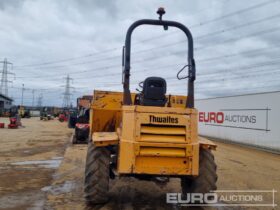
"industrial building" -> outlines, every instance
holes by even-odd
[[[10,109],[10,108],[12,105],[13,99],[10,98],[10,97],[3,95],[5,94],[0,93],[0,113],[2,113],[4,109],[5,110]]]

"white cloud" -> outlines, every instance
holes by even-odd
[[[15,1],[1,0],[0,5],[0,38],[1,42],[0,59],[8,58],[16,67],[12,70],[17,76],[13,86],[19,88],[23,82],[26,88],[30,89],[25,91],[25,104],[31,104],[32,93],[31,89],[48,89],[49,91],[44,90],[44,104],[62,105],[63,79],[68,73],[74,80],[73,86],[77,87],[73,98],[83,94],[91,93],[93,89],[121,90],[121,49],[124,42],[126,30],[133,21],[143,18],[157,18],[156,9],[160,6],[164,6],[167,12],[164,18],[179,21],[188,26],[198,26],[191,28],[195,42],[197,65],[198,78],[196,83],[197,91],[197,97],[205,97],[261,91],[275,90],[279,84],[276,79],[280,76],[279,72],[256,77],[260,68],[247,69],[240,73],[241,67],[277,60],[277,54],[280,60],[278,44],[280,30],[265,34],[257,34],[261,31],[265,31],[275,27],[280,27],[279,22],[280,17],[217,34],[204,37],[200,39],[195,38],[221,30],[228,29],[245,23],[278,14],[279,2],[271,0],[272,3],[215,21],[207,23],[207,21],[268,1],[262,0],[255,1],[229,0],[196,1],[186,0],[169,1],[143,0],[132,1],[120,0],[115,1],[89,0],[80,1],[76,0],[47,0],[43,1],[35,0]],[[134,52],[184,40],[183,35],[171,29],[167,32],[160,28],[144,27],[136,30],[133,36],[133,43],[132,68],[132,86],[133,90],[137,87],[137,83],[148,76],[174,77],[174,79],[168,79],[169,91],[182,94],[186,92],[186,81],[179,81],[175,80],[177,72],[186,60],[186,55],[175,53],[186,50],[184,43],[141,53]],[[30,67],[18,67],[23,65],[36,64],[68,58],[73,58],[114,48],[119,49],[105,53],[53,64]],[[19,89],[12,88],[8,91],[19,103],[21,93]],[[261,69],[268,72],[280,66],[280,65],[265,65]],[[139,41],[164,34],[172,34],[144,42],[138,42]],[[252,50],[256,53],[227,56],[233,54]],[[213,57],[221,57],[205,62],[198,61]],[[262,48],[267,48],[262,52],[257,50]],[[216,74],[209,74],[214,71],[220,71]],[[109,66],[116,66],[111,68],[103,69]],[[246,37],[253,33],[257,35]],[[170,69],[163,67],[169,65]],[[36,95],[40,95],[38,90]]]

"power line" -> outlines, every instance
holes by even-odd
[[[215,35],[229,31],[234,30],[238,27],[244,27],[249,25],[249,23],[244,23],[246,24],[242,24],[226,29],[221,30],[219,31],[213,32],[209,35]],[[120,67],[120,65],[112,65],[110,66],[102,67],[90,70],[86,70],[83,72],[73,72],[73,74],[77,74],[89,72],[94,71],[103,70],[107,70],[116,67]],[[258,23],[256,22],[261,20],[265,21],[269,20],[268,18],[272,18],[270,20],[274,18],[276,18],[275,16],[271,16],[266,18],[265,18],[250,22],[251,25]],[[99,75],[101,76],[99,77],[93,77],[96,78],[101,78],[105,76],[120,75],[122,74],[120,73],[116,74]],[[230,56],[235,56],[239,54],[237,53],[233,53],[235,54],[230,54],[222,56],[220,57],[225,58],[226,58]],[[269,29],[266,33],[274,32],[275,31],[280,30],[276,28],[278,27],[271,29]],[[220,59],[216,56],[209,59],[207,60],[209,61],[217,59]],[[199,39],[207,36],[205,35],[201,36],[196,38]],[[108,58],[102,58],[101,57],[102,61],[108,60]],[[230,42],[226,40],[225,40],[221,42],[223,43]],[[97,61],[101,59],[97,59],[93,61],[90,62],[99,62]],[[254,53],[252,52],[246,51],[248,52],[244,52],[244,54],[248,53]],[[251,68],[257,68],[256,66],[252,66]],[[266,34],[264,33],[266,32],[262,31],[261,30],[262,34]],[[241,39],[239,38],[237,39],[235,39],[235,41]],[[156,58],[154,57],[151,59],[153,60]],[[119,59],[119,56],[115,56],[113,57],[118,57]],[[204,59],[204,63],[205,61],[206,63],[206,59]],[[221,72],[219,72],[214,73],[217,74]],[[37,78],[40,78],[44,76],[41,76]],[[142,60],[138,62],[141,63]],[[224,71],[229,71],[228,69]],[[274,2],[276,1],[272,1],[270,2]],[[233,39],[229,39],[227,40],[231,40]],[[85,64],[84,61],[83,64]],[[278,16],[280,15],[275,15]],[[201,60],[202,61],[203,63],[203,60]],[[76,64],[79,65],[81,64]],[[231,69],[234,70],[236,69]]]
[[[260,67],[273,65],[278,64],[280,63],[280,59],[278,58],[279,59],[274,59],[268,62],[256,63],[252,65],[239,66],[230,68],[213,69],[209,69],[209,73],[197,73],[197,76],[206,76],[220,74],[223,72],[227,72],[232,71],[236,72],[245,70],[246,69],[258,68]],[[175,67],[179,69],[181,69],[178,67],[186,64],[184,63],[176,63],[178,64],[173,64],[161,66],[154,66],[154,68],[152,68],[156,71],[157,70],[163,71],[161,70],[165,68],[170,68]],[[94,79],[95,78],[101,78],[111,76],[121,75],[121,72],[117,73],[111,73],[100,75],[95,75]],[[135,73],[141,73],[150,71],[152,67],[148,67],[150,68],[146,68],[136,71],[132,72],[132,74]],[[173,78],[173,77],[167,77],[167,79]],[[174,79],[176,79],[176,77],[174,77]]]
[[[263,82],[260,86],[260,84],[256,84],[253,88],[253,86],[246,86],[245,89],[243,85],[240,85],[234,88],[234,90],[235,91],[239,89],[245,90],[257,88],[259,89],[262,88],[269,88],[267,87],[273,88],[277,87],[278,89],[280,88],[279,84],[280,83],[271,85],[271,83],[272,83],[278,80],[264,80],[264,84]],[[233,89],[231,86],[227,86],[225,87],[220,84],[218,84],[218,85],[210,87],[200,87],[198,86],[197,90],[200,91],[208,91],[219,90],[224,91],[229,88],[232,89]]]
[[[268,62],[257,63],[252,65],[243,66],[239,66],[230,68],[222,68],[221,70],[217,70],[211,71],[213,70],[209,69],[210,73],[207,74],[203,73],[198,73],[197,76],[206,76],[220,74],[222,72],[228,72],[232,71],[233,73],[235,72],[239,72],[239,71],[243,72],[243,70],[249,70],[247,69],[257,68],[265,66],[276,65],[274,64],[279,64],[280,62],[279,58]]]
[[[260,48],[252,50],[244,51],[228,54],[220,56],[215,56],[196,60],[197,61],[201,63],[202,62],[207,62],[215,60],[220,59],[228,58],[241,55],[254,54],[259,54],[259,53],[263,54],[263,52],[267,50],[271,50],[275,48],[279,48],[280,46],[280,45],[274,45],[272,46],[267,47],[263,48]]]
[[[221,41],[221,42],[213,44],[209,44],[209,45],[198,48],[193,48],[196,50],[203,50],[214,45],[218,45],[223,44],[229,42],[233,42],[242,39],[246,38],[253,37],[264,34],[274,32],[280,30],[280,26],[276,27],[265,30],[258,32],[253,33],[246,35],[240,36],[236,38],[233,38]],[[180,40],[182,41],[178,41],[171,43],[159,46],[135,52],[136,54],[154,50],[168,47],[180,44],[184,42],[186,42],[186,40]],[[209,36],[206,34],[202,36],[204,37]]]
[[[209,84],[209,82],[217,81],[218,80],[219,81],[226,80],[222,78],[217,80],[216,75],[214,80],[210,78],[209,80],[209,77],[209,76],[213,76],[216,74],[222,74],[223,72],[227,72],[231,70],[235,70],[235,73],[241,71],[239,72],[244,72],[244,70],[248,69],[257,68],[265,66],[274,65],[279,63],[280,62],[279,60],[275,60],[277,61],[265,62],[257,64],[244,66],[236,67],[235,67],[231,69],[223,69],[215,71],[217,72],[203,73],[199,74],[198,77],[205,76],[207,76],[208,78],[208,79],[204,81],[200,81],[200,80],[196,83],[205,83]],[[255,70],[253,71],[247,72],[247,76],[246,74],[244,74],[241,76],[240,77],[246,77],[248,78],[256,76],[254,75],[250,75],[250,74],[258,72],[262,72],[263,74],[268,75],[269,72],[271,72],[271,70],[265,70],[267,71],[261,70]],[[116,73],[114,74],[96,75],[95,78],[101,78],[105,77],[112,76],[120,75],[120,73]],[[107,86],[105,87],[112,86],[110,87],[119,86],[120,83],[112,84],[100,83]],[[163,68],[172,67],[172,65],[167,65],[169,66],[158,66],[159,70],[162,70]],[[150,68],[148,69],[143,69],[140,71],[135,71],[138,72],[143,72],[149,70],[150,70]],[[173,77],[168,77],[165,79],[169,79],[174,80],[177,78]],[[228,79],[229,80],[235,80],[239,77],[236,77]],[[274,71],[275,71],[275,69],[271,69]],[[131,84],[135,84],[137,83],[133,83]]]
[[[253,37],[264,34],[274,32],[280,30],[280,27],[275,27],[267,30],[264,30],[256,33],[252,33],[248,35],[239,36],[238,38],[233,38],[225,40],[215,44],[215,45],[219,44],[217,45],[223,44],[229,42],[234,42],[238,40],[246,38]],[[183,41],[180,41],[163,45],[147,49],[137,51],[131,54],[133,55],[146,52],[148,51],[152,51],[158,49],[164,48],[179,44],[187,41],[185,40],[181,40]],[[86,64],[94,62],[106,61],[111,59],[120,58],[119,54],[118,56],[113,56],[105,58],[93,60],[93,61],[71,64],[73,65],[77,65]],[[236,29],[238,27],[237,26],[232,28],[226,29],[219,31],[219,33],[224,33],[224,32]],[[194,48],[197,50],[202,50],[212,46],[214,44],[209,44],[211,45],[201,47],[199,48]],[[200,38],[209,36],[209,34],[206,34],[204,35],[197,38]],[[51,68],[57,68],[66,67],[64,66],[56,66],[54,67]],[[266,20],[269,20],[273,17],[268,17],[270,18],[266,18]],[[243,23],[241,27],[243,27],[246,25],[244,24]],[[154,61],[154,57],[150,59]],[[280,17],[280,15],[276,15],[278,16],[276,17]],[[215,32],[216,36],[218,33],[216,32]],[[274,19],[276,16],[273,16]]]
[[[253,33],[237,37],[238,38],[233,38],[221,41],[221,42],[214,44],[217,45],[224,44],[230,42],[235,42],[245,38],[253,37],[257,37],[256,36],[265,34],[274,32],[280,30],[280,26],[276,27],[265,30],[255,33]],[[213,44],[209,44],[209,45],[198,48],[195,49],[198,50],[205,50],[207,48],[211,47],[212,45]]]
[[[245,23],[231,27],[216,31],[209,33],[208,34],[196,37],[195,39],[200,39],[211,36],[220,34],[231,31],[242,28],[250,26],[261,23],[272,20],[272,19],[276,19],[280,17],[280,14],[275,15],[271,16],[256,20],[254,20],[250,22]]]
[[[82,56],[69,58],[53,61],[46,62],[34,64],[30,64],[18,66],[14,66],[14,68],[33,67],[37,67],[38,66],[54,64],[59,63],[71,61],[76,60],[83,58],[91,57],[94,56],[109,52],[116,51],[114,50],[119,50],[119,48],[109,48],[109,49],[102,51],[94,53],[88,54]]]
[[[263,7],[273,3],[275,3],[279,0],[268,0],[270,1],[265,1],[254,5],[246,8],[229,13],[224,15],[213,18],[212,19],[189,26],[189,28],[191,28],[200,27],[208,24],[211,23],[222,20],[223,19],[233,16],[242,14],[243,13]],[[158,36],[154,36],[154,37],[143,40],[140,42],[144,42],[154,40],[163,37],[175,34],[180,32],[172,32],[172,33],[160,35]]]
[[[199,27],[214,22],[236,15],[250,11],[276,2],[279,0],[268,0],[270,1],[265,1],[255,5],[230,13],[202,22],[198,23],[194,25],[190,26],[190,28]],[[118,48],[112,48],[106,50],[95,53],[87,54],[82,56],[69,58],[65,59],[47,62],[40,63],[34,64],[23,65],[19,66],[15,66],[15,68],[24,67],[33,67],[38,66],[47,65],[64,62],[69,61],[71,61],[83,58],[90,57],[98,55],[105,53],[111,52],[120,49]],[[154,37],[134,43],[136,44],[148,41],[155,39],[157,39],[160,37],[166,36],[172,34],[170,33],[171,34],[166,34]]]
[[[213,83],[221,85],[221,83],[228,82],[235,82],[236,80],[241,81],[245,79],[248,81],[248,79],[260,77],[264,79],[265,78],[270,76],[268,73],[268,72],[273,73],[274,76],[279,76],[280,72],[279,73],[280,69],[278,68],[271,68],[273,69],[265,70],[264,69],[251,71],[245,74],[239,74],[235,76],[234,75],[230,75],[230,77],[221,76],[212,78],[207,77],[209,78],[202,80],[198,79],[196,83],[197,85],[198,83],[198,87],[201,87],[201,84],[205,84],[208,88],[210,86],[208,85]],[[173,82],[175,79],[174,80],[173,78],[171,83],[169,83],[169,86],[174,86],[178,85],[176,80],[176,83]]]
[[[280,14],[274,16],[272,16],[262,19],[258,21],[254,21],[249,23],[236,26],[218,31],[206,34],[195,38],[195,40],[211,36],[216,35],[230,31],[238,28],[243,27],[270,20],[274,18],[279,18]],[[229,42],[233,42],[244,38],[252,37],[268,33],[274,32],[280,29],[280,27],[276,27],[270,29],[261,31],[256,33],[253,33],[248,35],[240,36],[237,38],[228,39],[216,44],[220,45],[221,44]],[[139,54],[151,51],[168,47],[180,44],[186,42],[186,40],[182,40],[180,41],[179,41],[163,45],[155,47],[137,51],[132,53],[132,55]],[[70,64],[71,66],[82,65],[99,62],[106,61],[118,58],[120,58],[120,55],[118,55],[114,56],[106,57],[89,61]],[[41,67],[41,69],[50,69],[48,68],[55,69],[69,67],[69,63],[68,65],[52,66]],[[205,49],[212,46],[214,44],[209,44],[211,45],[201,47],[199,48],[195,48],[195,50],[200,50]]]
[[[215,56],[207,58],[202,59],[198,59],[197,62],[205,62],[220,59],[227,58],[235,56],[248,54],[263,53],[264,50],[270,50],[276,48],[278,48],[280,45],[275,45],[273,46],[264,48],[254,49],[256,50],[243,51],[235,53],[225,55],[221,56]],[[113,65],[96,68],[94,69],[82,70],[71,72],[68,73],[75,74],[79,74],[91,72],[104,70],[108,70],[113,68],[120,67],[120,64],[115,64],[117,65]],[[154,61],[155,59],[162,58],[162,56],[153,56],[155,57],[138,60],[132,63],[140,63],[144,61],[150,61],[148,60]],[[31,77],[34,78],[51,78],[56,77],[61,75],[59,74],[57,75],[37,76]],[[181,54],[182,54],[182,51],[180,51],[172,54],[172,55]],[[31,78],[29,77],[17,77],[20,78]]]
[[[270,1],[265,1],[260,3],[243,9],[233,12],[227,14],[211,19],[207,21],[205,21],[202,23],[197,24],[192,26],[192,27],[196,27],[204,25],[218,21],[235,15],[239,15],[246,12],[260,8],[268,5],[273,3],[280,2],[277,0],[268,0]]]
[[[256,50],[244,51],[236,53],[226,55],[218,57],[212,57],[203,59],[197,61],[205,61],[210,60],[221,59],[227,57],[236,56],[239,54],[250,54],[258,52],[263,52],[263,50],[265,50],[275,48],[280,46],[280,45],[274,45],[276,46],[265,48],[260,48]],[[103,72],[103,70],[108,70],[113,68],[120,67],[119,63],[118,65],[114,65],[97,68],[94,69],[82,70],[75,72],[71,72],[71,74],[79,74],[91,72]],[[144,69],[142,69],[139,71],[133,71],[136,72],[143,72],[148,71],[152,68],[157,68],[159,71],[162,68],[174,67],[175,66],[184,65],[184,63],[176,63],[178,64],[173,64],[162,66],[158,66],[158,64],[154,65],[155,66],[150,66]],[[119,73],[107,73],[109,74],[95,75],[94,79],[95,78],[101,78],[109,76],[116,76],[121,74]],[[157,58],[158,57],[151,57],[153,58],[144,59],[137,62],[141,62],[149,60],[153,60]],[[77,79],[88,78],[88,76],[84,76],[86,77],[75,78]],[[51,75],[53,76],[49,76],[51,78],[55,77],[55,75]],[[48,76],[43,76],[44,79],[48,77]],[[40,77],[36,77],[36,78],[40,78],[41,76]],[[231,70],[235,70],[237,69],[233,69]],[[255,67],[255,65],[252,66]],[[212,74],[214,73],[212,72],[211,72]]]
[[[256,68],[273,65],[278,64],[280,63],[280,61],[279,59],[275,59],[275,60],[268,62],[264,62],[252,65],[241,66],[235,67],[228,69],[223,68],[219,70],[214,71],[216,72],[211,71],[211,68],[209,71],[211,72],[207,73],[198,73],[197,76],[199,79],[201,76],[205,77],[214,76],[217,74],[221,74],[224,72],[228,72],[232,70],[234,70],[234,72],[244,72],[244,70],[253,69],[251,68]],[[99,78],[111,76],[120,75],[120,73],[116,74],[100,75],[96,75],[95,78]],[[175,66],[174,63],[173,65],[163,66],[158,66],[158,70],[162,70],[163,68],[167,68]],[[174,78],[173,76],[167,77],[164,78],[166,79],[177,80],[174,73]],[[149,68],[145,69],[140,70],[142,71],[137,71],[142,73],[148,71],[151,69]],[[263,72],[266,74],[268,74],[269,71],[268,70]],[[211,81],[211,79],[210,79],[205,82],[207,82]],[[133,83],[131,84],[135,84],[137,83]],[[184,65],[184,63],[181,64]],[[179,65],[178,63],[177,65]],[[250,73],[249,71],[248,73]]]
[[[106,70],[108,70],[112,68],[118,67],[121,65],[110,65],[112,66],[107,66],[94,69],[90,70],[85,70],[81,71],[71,72],[71,74],[76,74],[85,73],[93,71]],[[234,53],[236,54],[232,54],[218,57],[211,57],[207,59],[203,59],[202,61],[218,59],[219,58],[225,57],[234,56],[238,55],[238,53]],[[161,58],[161,56],[157,57],[154,57],[149,59],[145,59],[139,60],[133,63],[140,63],[144,61],[153,60],[155,60],[157,58]],[[35,78],[39,78],[44,77],[42,78],[51,77],[51,78],[56,76],[55,75],[52,75],[48,76],[42,76],[32,77]],[[246,51],[244,52],[240,52],[239,54],[243,53],[245,54],[254,53],[254,51]],[[266,48],[262,48],[255,51],[260,51]],[[175,54],[179,54],[183,52],[176,52],[178,53],[173,53]],[[277,47],[279,46],[274,46],[271,48]],[[23,77],[17,77],[20,78],[25,78]],[[266,49],[268,49],[267,47]],[[57,76],[59,76],[58,74]]]

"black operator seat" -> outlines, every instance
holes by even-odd
[[[157,106],[162,107],[166,105],[167,100],[165,96],[166,92],[166,82],[163,78],[157,77],[150,77],[146,78],[143,84],[143,90],[140,99],[140,105],[147,106]]]

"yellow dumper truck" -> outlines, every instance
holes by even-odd
[[[109,182],[117,176],[127,176],[153,181],[156,177],[167,181],[172,177],[181,179],[182,193],[207,193],[216,189],[217,173],[213,155],[211,150],[216,148],[215,144],[198,136],[197,127],[197,111],[194,107],[195,62],[193,56],[193,40],[190,31],[183,24],[173,21],[161,20],[165,10],[161,8],[157,11],[160,16],[159,20],[144,19],[137,21],[130,26],[126,35],[123,58],[123,92],[95,91],[93,101],[91,105],[90,128],[90,140],[88,147],[85,174],[85,184],[84,189],[86,201],[97,204],[108,201]],[[165,30],[169,27],[176,27],[183,31],[187,37],[188,55],[187,59],[188,77],[188,92],[187,96],[166,95],[166,82],[163,78],[155,77],[147,77],[143,83],[141,93],[130,93],[130,77],[131,37],[133,30],[141,25],[163,26]]]

